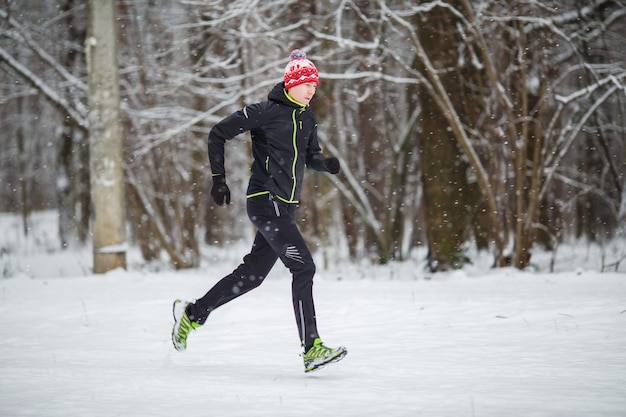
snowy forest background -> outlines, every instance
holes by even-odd
[[[198,267],[201,245],[225,245],[251,235],[244,204],[250,158],[246,136],[228,143],[226,167],[235,203],[223,210],[210,201],[210,174],[205,143],[211,125],[244,105],[264,100],[270,88],[280,80],[291,49],[302,48],[320,71],[321,84],[312,106],[318,118],[320,141],[326,153],[339,157],[343,167],[339,177],[309,174],[300,211],[300,225],[311,246],[325,256],[385,263],[409,258],[417,248],[428,248],[428,268],[433,272],[463,267],[475,250],[490,252],[495,266],[529,267],[534,249],[555,251],[564,243],[613,248],[603,253],[602,269],[617,270],[626,257],[624,245],[610,245],[626,239],[626,0],[501,1],[497,0],[379,1],[121,0],[115,1],[126,212],[130,243],[139,248],[145,262],[166,259],[177,269]],[[59,213],[58,250],[91,244],[90,162],[86,41],[88,26],[86,2],[77,0],[0,0],[0,211],[21,215],[23,235],[28,235],[33,213],[47,209]]]

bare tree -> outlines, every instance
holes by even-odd
[[[26,170],[19,174],[19,187],[14,186],[12,179],[5,177],[6,188],[20,190],[21,199],[15,199],[9,191],[2,200],[9,202],[20,202],[24,214],[31,210],[59,207],[59,238],[63,248],[73,241],[85,242],[88,236],[89,212],[88,158],[86,110],[86,85],[81,77],[85,72],[82,44],[84,40],[84,9],[70,0],[65,0],[56,5],[50,3],[31,5],[27,2],[8,3],[6,9],[0,9],[0,32],[4,42],[0,52],[4,73],[13,81],[3,84],[2,99],[10,116],[5,118],[7,139],[1,142],[10,146],[16,137],[16,151],[25,153],[14,160],[25,159],[19,165]],[[19,12],[21,6],[38,12],[24,14]],[[15,170],[3,173],[10,176]],[[27,15],[32,21],[22,20]],[[19,105],[10,104],[15,100]],[[9,164],[1,165],[10,169]],[[2,153],[9,158],[10,153]],[[60,9],[60,15],[54,15]]]

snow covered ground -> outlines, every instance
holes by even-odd
[[[538,258],[535,272],[488,268],[488,259],[460,271],[430,276],[424,272],[421,258],[385,266],[352,265],[339,261],[319,270],[315,286],[319,329],[327,345],[345,345],[349,352],[344,360],[315,373],[304,375],[290,300],[290,276],[278,265],[262,287],[214,312],[205,326],[191,335],[187,352],[176,352],[171,345],[171,303],[176,297],[196,298],[237,265],[248,244],[220,250],[208,249],[201,269],[192,271],[146,268],[132,255],[129,270],[94,276],[89,271],[91,260],[88,249],[60,252],[54,248],[54,228],[47,219],[34,220],[30,238],[20,238],[19,225],[3,214],[0,219],[3,232],[0,241],[0,347],[0,417],[33,416],[362,416],[512,416],[613,417],[626,416],[626,276],[623,265],[617,272],[598,273],[600,253],[591,248],[561,250],[554,273],[547,272],[550,254]]]

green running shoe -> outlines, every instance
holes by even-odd
[[[191,331],[201,326],[199,323],[190,320],[186,312],[186,308],[189,302],[177,299],[173,305],[173,314],[175,323],[174,324],[172,332],[172,341],[176,350],[181,351],[185,351],[187,346],[187,337]]]
[[[347,353],[347,349],[343,347],[339,347],[335,349],[327,347],[322,344],[321,340],[318,337],[314,342],[314,346],[312,347],[306,352],[302,354],[305,370],[306,373],[320,369],[328,364],[336,362],[344,358]]]

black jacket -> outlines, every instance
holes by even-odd
[[[224,143],[247,130],[251,132],[253,160],[247,194],[248,198],[265,194],[272,194],[286,203],[297,203],[300,197],[305,167],[318,171],[325,171],[323,155],[317,140],[317,125],[315,117],[309,106],[303,106],[288,97],[282,81],[269,92],[267,101],[247,106],[222,120],[211,129],[208,142],[208,152],[213,176],[225,176],[224,157]]]

